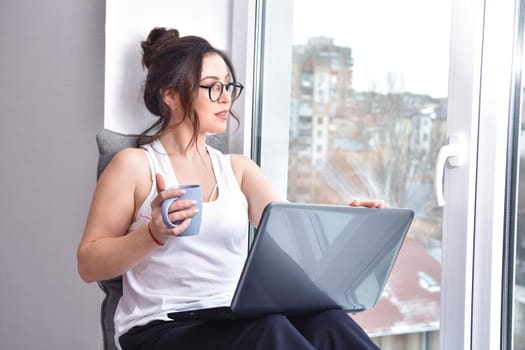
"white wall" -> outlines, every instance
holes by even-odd
[[[116,1],[106,2],[106,51],[105,58],[106,66],[105,89],[105,113],[104,124],[106,128],[125,133],[141,133],[152,120],[142,101],[142,89],[145,73],[141,66],[141,55],[140,42],[145,39],[152,28],[158,26],[178,29],[181,35],[196,35],[204,37],[214,46],[225,51],[230,55],[238,73],[238,78],[246,87],[243,98],[236,102],[236,109],[242,116],[251,115],[251,104],[247,104],[245,97],[251,94],[252,65],[250,64],[253,53],[253,29],[249,29],[253,24],[254,2],[241,0],[203,0],[199,1],[169,0],[154,0],[146,2],[138,0],[134,1]],[[245,129],[243,121],[243,128],[230,139],[231,148],[240,153],[248,153],[249,149],[244,149],[243,142]]]
[[[2,0],[0,4],[0,107],[0,148],[2,152],[0,210],[0,348],[12,350],[92,350],[100,347],[99,307],[102,293],[95,285],[86,285],[78,276],[76,265],[76,250],[87,214],[90,197],[94,187],[97,153],[94,135],[103,127],[104,50],[104,2],[96,0],[70,1]]]
[[[106,5],[106,52],[105,56],[106,68],[105,91],[105,127],[112,130],[131,133],[140,133],[150,121],[149,116],[142,103],[141,87],[144,79],[144,72],[141,66],[141,55],[140,42],[146,38],[148,33],[154,27],[161,26],[179,29],[180,35],[197,35],[205,37],[214,45],[225,50],[229,47],[229,31],[230,11],[229,0],[185,1],[155,0],[149,2],[139,1],[108,1]]]

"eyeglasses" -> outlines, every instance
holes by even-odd
[[[225,88],[230,95],[232,102],[236,100],[240,95],[244,87],[241,83],[237,82],[231,82],[225,84],[221,82],[216,82],[209,85],[198,85],[202,88],[208,89],[208,94],[209,98],[213,103],[219,100]]]

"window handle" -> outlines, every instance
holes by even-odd
[[[464,152],[464,146],[463,137],[460,135],[451,135],[448,143],[440,148],[435,165],[434,188],[438,207],[441,207],[445,205],[443,190],[443,182],[446,163],[451,167],[458,167],[462,165],[465,157]]]

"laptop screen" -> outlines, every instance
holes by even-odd
[[[243,283],[250,283],[250,275],[260,290],[258,304],[262,299],[269,300],[268,304],[284,303],[286,307],[296,310],[309,306],[301,304],[315,303],[315,296],[322,296],[320,302],[326,304],[331,302],[335,306],[351,311],[358,311],[372,307],[376,303],[382,292],[413,217],[413,213],[410,209],[387,208],[378,209],[346,206],[290,203],[273,203],[265,209],[243,276]],[[272,296],[274,292],[282,295]],[[308,289],[315,290],[311,294]],[[252,290],[258,288],[252,285]],[[279,290],[274,291],[276,285]]]

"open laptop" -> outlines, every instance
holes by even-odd
[[[288,203],[271,203],[265,208],[230,306],[168,313],[169,318],[176,320],[243,318],[275,313],[292,315],[337,308],[356,313],[373,307],[381,295],[414,215],[413,210],[396,208],[367,208],[338,205]]]

